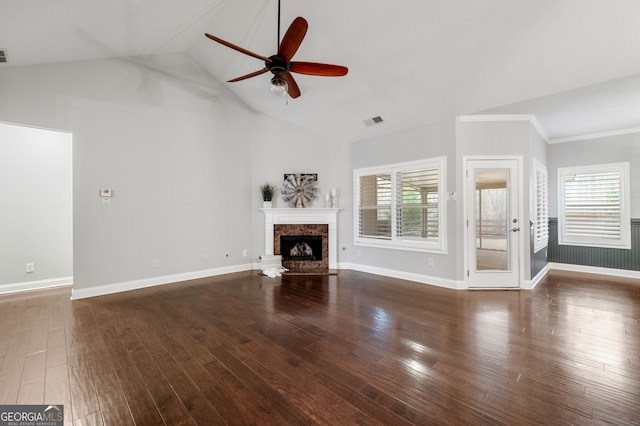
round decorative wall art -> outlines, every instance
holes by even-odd
[[[283,198],[291,207],[300,208],[307,207],[315,199],[317,189],[315,186],[317,179],[317,174],[289,174],[285,175],[282,192]]]

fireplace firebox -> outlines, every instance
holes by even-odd
[[[281,255],[283,260],[314,261],[322,261],[322,243],[323,237],[314,235],[280,235],[280,247]]]
[[[309,272],[324,273],[328,272],[328,224],[276,224],[274,227],[274,254],[282,256],[282,265],[291,272]]]

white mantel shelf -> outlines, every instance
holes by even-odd
[[[337,214],[340,208],[261,208],[265,215],[265,255],[274,255],[274,224],[328,224],[329,266],[330,269],[337,269]]]

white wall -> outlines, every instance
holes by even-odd
[[[0,69],[0,120],[71,131],[73,135],[74,298],[248,269],[264,250],[258,185],[268,179],[277,185],[285,172],[315,172],[319,174],[321,192],[346,186],[347,147],[309,131],[254,113],[233,95],[226,86],[205,72],[187,55],[177,54],[114,60],[93,61]],[[97,195],[100,188],[113,189],[113,197],[108,205]],[[160,261],[160,267],[152,266],[155,259]]]
[[[206,74],[187,55],[169,55],[160,57],[55,64],[47,66],[7,68],[0,71],[0,78],[3,101],[0,105],[0,120],[68,130],[74,134],[74,295],[86,296],[96,293],[158,283],[190,274],[241,269],[250,262],[241,256],[242,250],[251,248],[251,196],[248,190],[252,183],[249,156],[252,134],[241,124],[255,116],[220,83]],[[109,205],[103,204],[98,194],[99,188],[111,188],[114,195]],[[159,259],[160,267],[153,268],[153,259]]]
[[[0,293],[72,283],[73,268],[72,253],[72,135],[67,133],[0,123],[0,234]],[[34,263],[35,271],[26,272],[26,263]]]

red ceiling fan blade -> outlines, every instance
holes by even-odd
[[[309,75],[322,76],[345,76],[348,72],[348,68],[343,66],[337,65],[319,63],[309,62],[290,62],[290,72]]]
[[[247,79],[255,76],[260,75],[269,71],[267,67],[262,69],[245,75],[226,81],[229,82],[235,82]]]
[[[212,40],[213,40],[221,44],[237,51],[253,57],[267,62],[271,62],[270,59],[233,44],[217,37],[207,33],[205,33],[205,36]]]
[[[294,99],[299,97],[301,93],[299,88],[294,78],[291,74],[291,73],[288,72],[283,75],[283,77],[287,83],[289,96]]]
[[[282,57],[287,61],[291,59],[297,51],[305,36],[308,28],[308,23],[303,17],[296,17],[286,32],[278,49],[278,55]]]

